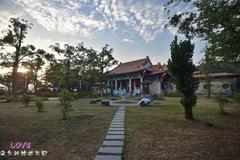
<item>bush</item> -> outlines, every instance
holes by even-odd
[[[31,97],[27,95],[25,95],[22,97],[22,101],[25,107],[27,107],[29,104],[31,100]]]
[[[96,93],[92,93],[91,98],[98,98],[100,96]]]
[[[89,97],[89,92],[83,91],[81,91],[79,95],[80,98],[85,98]]]
[[[163,100],[164,98],[165,97],[161,94],[154,94],[150,97],[154,100]]]
[[[67,120],[67,119],[69,115],[70,110],[71,112],[71,106],[72,108],[71,102],[74,98],[73,93],[70,92],[66,90],[65,91],[61,91],[59,94],[59,97],[60,105],[62,108],[63,120]]]
[[[44,101],[48,101],[48,97],[42,97],[43,102]]]
[[[6,97],[5,99],[5,103],[12,102],[13,100],[13,98],[11,97]]]
[[[170,92],[165,94],[166,97],[181,97],[181,93],[177,91],[175,92]]]
[[[43,112],[44,110],[44,104],[42,100],[41,99],[37,99],[35,102],[35,106],[38,108],[38,112]]]
[[[233,96],[233,100],[240,105],[240,93],[234,93]]]
[[[214,98],[216,98],[216,102],[218,102],[221,115],[222,114],[226,114],[226,112],[224,110],[224,106],[229,103],[232,103],[228,100],[227,96],[224,95],[220,93],[221,94],[219,94]]]
[[[76,100],[77,98],[78,100],[79,96],[77,92],[73,92],[72,95]]]

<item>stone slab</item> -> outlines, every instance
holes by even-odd
[[[98,152],[98,153],[105,154],[122,154],[122,147],[100,147],[99,151]]]
[[[114,122],[119,123],[123,123],[125,121],[123,120],[112,120],[112,124]]]
[[[116,117],[114,118],[112,119],[114,120],[124,120],[124,117]]]
[[[109,127],[113,128],[124,127],[124,125],[115,125],[113,124]]]
[[[123,144],[123,140],[105,140],[102,145],[103,146],[123,146],[124,142]]]
[[[109,131],[124,131],[124,128],[109,128]]]
[[[119,155],[97,155],[95,158],[95,160],[121,160],[121,156]]]
[[[124,121],[124,119],[114,119],[111,121]]]
[[[111,125],[124,125],[124,122],[112,122]]]
[[[106,134],[111,135],[109,134],[116,135],[124,135],[124,131],[108,131],[108,133]]]
[[[105,140],[123,140],[124,139],[124,135],[106,135]]]
[[[114,120],[118,119],[122,119],[122,120],[126,118],[122,117],[115,117],[113,118]]]
[[[126,116],[114,116],[114,118],[124,118]]]

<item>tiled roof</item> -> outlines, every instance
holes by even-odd
[[[151,75],[160,74],[164,72],[168,71],[167,65],[165,64],[161,65],[159,62],[159,64],[150,66],[148,69],[152,71],[147,75]]]
[[[142,59],[141,59],[128,62],[124,63],[120,63],[117,67],[107,73],[107,75],[113,75],[124,74],[140,71],[146,69],[145,67],[144,69],[144,65],[148,63],[149,62],[152,66],[152,64],[149,58],[147,57]]]
[[[214,78],[229,77],[240,77],[240,73],[234,73],[222,72],[220,73],[212,73],[208,75],[209,77]],[[198,78],[202,79],[200,78],[206,78],[206,75],[204,74],[194,74],[193,77]]]

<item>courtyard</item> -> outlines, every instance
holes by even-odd
[[[183,112],[183,108],[179,103],[179,98],[165,97],[159,105],[153,105],[149,107],[126,107],[125,132],[124,148],[122,157],[127,160],[168,159],[217,159],[237,159],[240,155],[240,139],[239,135],[240,127],[240,109],[238,105],[233,103],[226,106],[226,110],[230,115],[220,115],[217,103],[212,99],[207,99],[203,97],[199,97],[197,106],[194,107],[193,112],[196,120],[192,122],[185,120]],[[11,142],[23,141],[31,142],[33,150],[43,149],[48,151],[47,159],[70,160],[83,160],[94,159],[103,141],[113,117],[116,112],[118,107],[106,106],[99,104],[89,104],[89,99],[78,99],[73,102],[73,109],[71,112],[71,118],[67,121],[62,121],[60,112],[57,100],[45,101],[45,111],[39,114],[33,104],[28,107],[24,107],[21,102],[0,103],[0,119],[1,123],[0,130],[0,135],[1,149],[8,149]]]

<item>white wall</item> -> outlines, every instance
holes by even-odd
[[[150,85],[149,83],[149,93],[152,94],[161,94],[162,93],[161,88],[161,84],[159,80],[157,80],[153,81]]]

